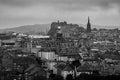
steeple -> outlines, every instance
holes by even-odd
[[[87,32],[90,33],[91,31],[91,25],[89,16],[88,15],[88,19],[87,28]]]
[[[88,24],[90,24],[90,19],[88,15]]]

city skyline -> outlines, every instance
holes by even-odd
[[[57,20],[63,21],[67,21],[69,23],[83,24],[87,24],[87,17],[90,16],[91,22],[91,24],[95,25],[99,25],[106,26],[106,25],[111,26],[118,26],[120,25],[119,21],[120,23],[120,0],[0,0],[0,29],[5,28],[18,27],[18,26],[36,24],[47,24]]]

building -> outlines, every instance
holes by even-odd
[[[87,29],[87,31],[85,32],[90,33],[91,31],[91,25],[89,17],[88,18]]]
[[[61,33],[63,34],[63,37],[70,37],[74,35],[78,32],[80,32],[77,30],[81,29],[79,30],[82,30],[81,26],[80,28],[79,25],[75,24],[68,24],[66,21],[62,22],[58,22],[60,21],[56,22],[53,22],[51,25],[51,27],[48,33],[48,35],[53,36],[51,37],[55,37],[57,32],[58,32],[58,28],[60,25],[61,29]],[[80,29],[78,29],[78,28],[79,28]]]
[[[44,60],[49,60],[54,61],[55,59],[55,52],[39,52],[37,55],[37,57],[39,57]]]
[[[4,47],[16,47],[16,41],[14,40],[4,40],[1,42],[1,46]]]

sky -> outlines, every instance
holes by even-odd
[[[119,26],[120,24],[120,0],[0,0],[0,29],[5,28],[17,27],[20,26],[24,25],[41,24],[46,24],[50,23],[54,21],[60,20],[61,21],[66,21],[69,23],[83,24],[87,24],[87,19],[89,15],[91,22],[91,24],[95,25],[112,26]]]

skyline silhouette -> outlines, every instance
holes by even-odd
[[[87,20],[87,17],[90,16],[91,22],[91,24],[95,25],[99,25],[106,26],[106,25],[111,26],[119,26],[120,24],[120,0],[0,0],[0,29],[3,28],[7,28],[16,27],[24,25],[41,24],[46,24],[50,23],[54,21],[60,20],[61,21],[66,21],[70,23],[82,24],[86,24]]]

